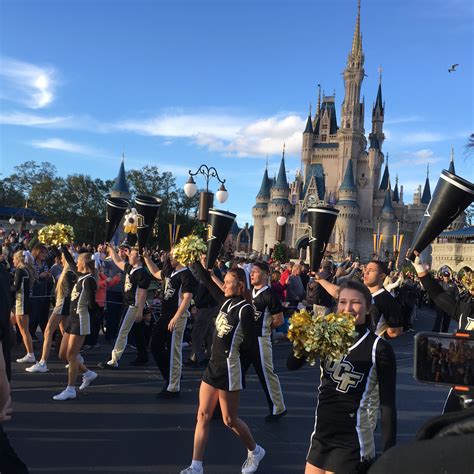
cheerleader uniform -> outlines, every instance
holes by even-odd
[[[360,463],[369,463],[375,456],[375,446],[372,426],[369,415],[369,400],[375,389],[379,392],[382,415],[382,435],[384,451],[394,445],[396,440],[396,409],[395,402],[396,380],[396,362],[394,353],[390,344],[373,333],[364,326],[355,327],[359,334],[357,340],[351,347],[348,354],[339,361],[324,359],[320,361],[321,381],[318,389],[319,395],[316,409],[314,430],[311,436],[310,446],[307,457],[307,462],[321,469],[332,471],[337,474],[355,472]],[[294,369],[304,364],[304,360],[296,359],[291,353],[288,363],[288,369]]]
[[[31,294],[30,289],[30,275],[28,271],[24,268],[16,268],[14,275],[14,282],[11,291],[15,293],[15,315],[26,315],[30,314],[30,305],[31,301],[30,298]]]
[[[243,361],[244,373],[246,373],[251,364],[253,365],[264,391],[270,411],[270,416],[280,415],[286,412],[285,404],[278,376],[274,372],[271,336],[272,332],[271,325],[273,320],[272,316],[283,311],[281,303],[275,292],[268,285],[261,288],[252,290],[252,302],[254,307],[255,317],[256,344],[254,344],[252,352],[243,354]]]
[[[245,338],[250,338],[254,337],[254,319],[255,313],[252,305],[247,302],[242,296],[237,296],[227,300],[223,303],[217,316],[215,325],[216,329],[213,341],[210,360],[203,377],[203,381],[219,390],[234,391],[240,390],[243,388],[241,363],[240,358],[240,348]]]
[[[79,274],[76,284],[75,284],[71,294],[70,313],[71,315],[68,327],[66,330],[67,333],[80,336],[84,336],[90,334],[90,314],[95,304],[95,295],[97,288],[96,281],[92,274]]]
[[[59,299],[59,298],[56,299],[56,303],[52,314],[66,317],[70,315],[71,293],[75,283],[76,283],[77,278],[73,271],[68,271],[66,274],[67,289],[63,298]]]

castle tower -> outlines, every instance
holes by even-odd
[[[387,158],[382,179],[380,183],[379,190],[382,194],[388,189],[389,185],[389,172],[388,163],[389,157],[387,152]]]
[[[393,250],[393,237],[396,233],[396,217],[392,202],[390,185],[390,183],[385,191],[385,196],[384,203],[381,209],[379,217],[380,226],[380,230],[383,235],[383,243],[381,248],[381,252],[387,250]]]
[[[271,189],[270,194],[270,201],[268,205],[268,224],[265,237],[265,243],[268,243],[269,248],[273,248],[277,242],[276,236],[277,230],[277,224],[276,220],[278,216],[283,216],[288,218],[291,208],[289,197],[290,188],[287,181],[285,163],[285,147],[284,145],[279,171],[276,180]],[[287,232],[287,237],[289,233]]]
[[[268,204],[270,200],[270,192],[273,181],[268,176],[268,169],[266,166],[263,176],[261,186],[256,198],[256,205],[252,208],[252,213],[254,220],[254,228],[252,249],[260,252],[264,252],[265,238],[265,234],[264,219],[268,210]]]
[[[310,106],[309,113],[305,129],[303,133],[302,159],[302,169],[304,178],[305,180],[308,172],[308,168],[311,163],[311,157],[314,138],[314,133],[312,121],[311,110],[311,104]]]
[[[339,198],[336,204],[336,208],[340,211],[336,222],[335,237],[336,244],[343,250],[344,254],[349,250],[355,251],[356,247],[356,237],[357,221],[359,213],[359,206],[357,202],[357,189],[354,178],[353,169],[353,163],[351,158],[349,160],[343,181],[339,190]]]
[[[126,179],[126,175],[124,165],[124,155],[123,153],[118,175],[115,181],[113,186],[110,191],[110,197],[117,197],[121,198],[130,199],[131,197],[130,191]]]
[[[393,191],[393,201],[397,203],[397,205],[400,201],[400,199],[398,187],[398,174],[396,177],[396,182],[395,187]]]

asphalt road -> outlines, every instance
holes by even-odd
[[[60,392],[66,385],[66,371],[63,364],[54,359],[49,365],[50,372],[43,374],[28,374],[20,364],[13,363],[12,396],[15,410],[13,419],[4,426],[17,452],[33,473],[176,473],[190,464],[197,403],[197,390],[203,370],[184,369],[181,397],[175,400],[157,401],[154,396],[162,389],[163,382],[152,362],[147,366],[139,368],[129,367],[128,363],[134,356],[133,351],[126,352],[119,371],[106,371],[94,368],[99,361],[106,360],[112,346],[101,341],[102,348],[85,352],[84,357],[88,366],[100,375],[85,393],[80,393],[77,399],[64,402],[53,401],[52,396]],[[240,415],[249,425],[257,442],[266,448],[267,454],[258,472],[265,473],[302,473],[313,426],[319,371],[316,367],[305,367],[295,372],[288,372],[285,363],[290,346],[287,342],[274,345],[275,366],[282,384],[288,414],[277,423],[268,424],[264,420],[267,410],[264,396],[255,374],[249,373],[247,388],[242,392]],[[417,383],[413,378],[413,331],[393,341],[398,367],[397,394],[398,420],[398,443],[410,442],[425,421],[441,412],[447,390]],[[204,465],[206,474],[240,473],[240,467],[246,456],[245,450],[236,437],[219,421],[213,421]],[[434,315],[424,310],[415,323],[416,330],[430,330]],[[14,351],[14,358],[24,353],[18,345]],[[377,443],[381,436],[377,433]]]

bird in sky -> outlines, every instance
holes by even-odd
[[[460,65],[458,64],[453,64],[448,70],[449,73],[457,71],[456,70],[456,68]]]

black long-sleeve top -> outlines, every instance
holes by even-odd
[[[424,288],[437,307],[447,314],[452,318],[458,322],[458,328],[461,330],[474,330],[474,299],[469,293],[457,299],[450,293],[446,292],[440,284],[429,273],[419,278]]]
[[[384,451],[396,444],[397,419],[396,408],[396,361],[393,349],[389,343],[374,334],[364,326],[356,327],[358,331],[358,339],[351,347],[348,354],[339,361],[324,359],[320,361],[320,368],[322,375],[319,387],[319,399],[316,417],[329,423],[343,424],[347,426],[352,426],[360,432],[366,432],[368,436],[373,436],[372,429],[367,410],[371,394],[378,389],[380,401],[382,434],[382,442]],[[286,364],[289,370],[296,370],[305,364],[305,358],[298,359],[291,353]]]

